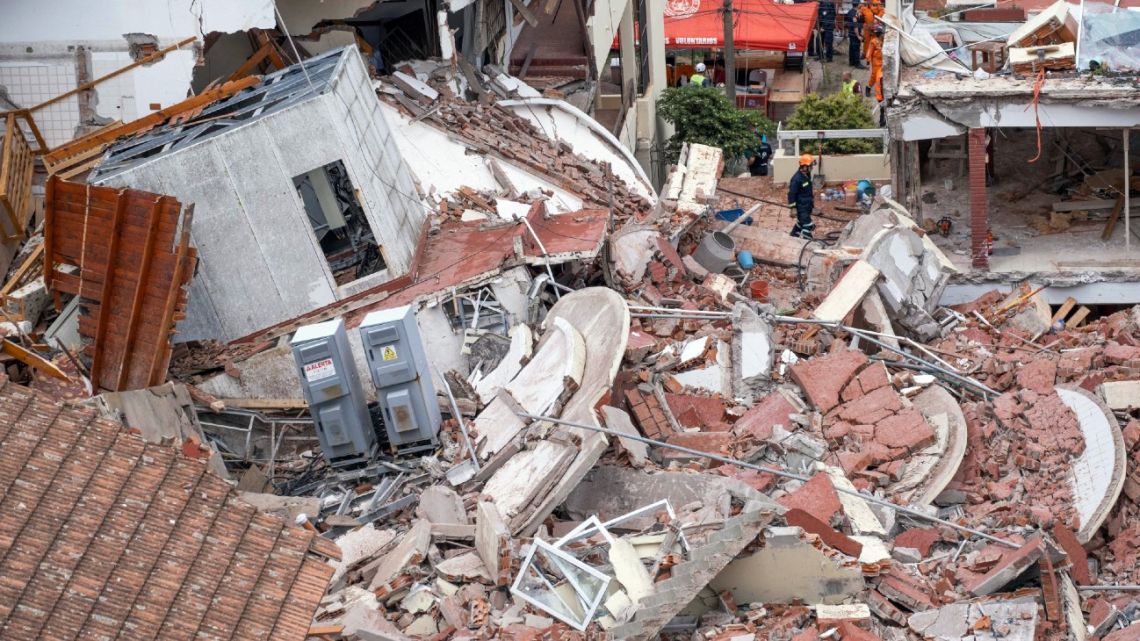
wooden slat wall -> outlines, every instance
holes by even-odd
[[[81,296],[80,334],[88,340],[84,352],[91,357],[93,384],[102,390],[124,391],[159,384],[165,380],[175,322],[183,317],[187,301],[186,287],[193,272],[197,254],[189,246],[190,216],[174,198],[136,190],[108,188],[70,182],[53,177],[48,181],[45,232],[45,267],[49,289]],[[62,264],[80,267],[75,275],[60,272]]]
[[[33,153],[17,120],[16,114],[10,112],[0,125],[3,129],[3,134],[0,140],[0,221],[0,232],[5,240],[9,240],[22,237],[27,220],[32,208],[32,195],[31,190],[34,165]]]

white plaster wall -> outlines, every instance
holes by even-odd
[[[817,169],[815,173],[821,173],[831,182],[863,179],[881,181],[890,179],[890,163],[888,154],[881,154],[824,155],[822,172]],[[772,163],[773,171],[773,183],[786,184],[798,168],[798,157],[786,154],[782,149],[774,155]]]
[[[979,96],[967,106],[940,105],[939,110],[944,117],[962,128],[956,129],[953,124],[921,112],[903,117],[897,125],[892,124],[892,129],[900,131],[904,140],[920,140],[959,135],[967,128],[982,127],[1013,127],[1036,128],[1035,110],[1030,99],[1010,98],[999,99]],[[1081,102],[1077,100],[1051,103],[1041,100],[1036,108],[1043,127],[1089,127],[1120,128],[1140,126],[1140,106],[1119,109]]]
[[[588,20],[587,24],[594,49],[593,53],[597,70],[608,77],[608,66],[606,62],[615,37],[619,30],[621,19],[627,4],[630,0],[596,0],[594,7],[594,15]]]
[[[127,33],[146,33],[161,37],[197,35],[201,37],[211,32],[232,32],[255,28],[274,28],[274,0],[100,0],[96,3],[86,0],[47,0],[35,2],[9,0],[3,3],[3,18],[0,22],[0,42],[74,41],[116,39]]]
[[[169,194],[195,206],[192,239],[199,252],[199,269],[191,285],[188,318],[179,325],[178,341],[208,337],[228,341],[332,303],[348,293],[338,291],[291,178],[339,159],[344,162],[378,242],[383,246],[388,268],[373,284],[377,284],[407,271],[424,215],[422,207],[392,193],[416,194],[408,171],[395,149],[386,125],[368,101],[367,84],[360,88],[364,64],[353,49],[343,59],[335,92],[307,100],[214,137],[108,177],[102,183]]]

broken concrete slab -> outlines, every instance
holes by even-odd
[[[1034,641],[1037,629],[1038,605],[1031,596],[1002,601],[966,602],[949,604],[940,608],[912,614],[908,620],[908,627],[923,638],[935,641],[959,641],[970,637],[978,641]]]
[[[548,311],[546,323],[563,318],[586,337],[586,353],[582,383],[563,408],[561,419],[577,423],[598,425],[595,409],[610,389],[620,366],[629,336],[630,312],[624,300],[616,291],[603,287],[590,287],[565,295]],[[564,474],[516,532],[531,534],[552,510],[565,499],[597,461],[608,446],[608,438],[604,434],[563,426],[558,430],[580,441],[577,456]]]
[[[731,496],[746,500],[758,501],[777,512],[781,507],[766,496],[741,481],[707,473],[690,473],[678,474],[665,472],[650,474],[625,467],[606,465],[591,470],[565,501],[564,507],[572,518],[584,519],[594,515],[603,521],[634,511],[646,505],[662,500],[668,500],[671,505],[679,506],[695,503],[715,504],[717,498]]]
[[[1015,580],[1040,560],[1045,551],[1042,538],[1039,534],[1032,537],[1018,549],[1006,552],[999,563],[987,573],[966,587],[970,593],[980,597],[999,591],[1004,587]]]
[[[1097,392],[1111,410],[1127,410],[1133,408],[1140,408],[1140,380],[1117,381],[1105,382],[1097,387]]]
[[[510,578],[512,552],[510,530],[495,504],[479,501],[476,512],[476,524],[475,547],[486,568],[493,576],[494,584],[501,587],[509,584]]]
[[[523,411],[534,414],[545,414],[565,394],[567,385],[580,385],[585,361],[585,342],[581,333],[565,320],[555,318],[535,351],[535,355],[503,389]],[[478,450],[485,458],[499,451],[517,435],[523,424],[504,400],[498,396],[475,418],[474,427],[479,434]]]
[[[478,551],[469,551],[433,564],[434,571],[441,577],[451,582],[461,582],[482,581],[490,584],[495,582],[479,555]]]
[[[349,569],[363,561],[372,557],[395,540],[396,531],[388,529],[376,529],[374,525],[370,523],[361,527],[351,530],[337,538],[335,542],[341,550],[342,558],[334,564],[334,573],[330,581],[330,585],[336,585]]]
[[[469,524],[462,498],[453,490],[442,485],[434,485],[425,489],[420,495],[416,513],[419,518],[425,519],[435,524]]]
[[[812,313],[812,317],[818,320],[826,322],[842,323],[855,309],[874,286],[880,274],[879,270],[863,260],[858,260],[851,265],[835,285],[829,294]]]
[[[411,528],[405,533],[396,547],[377,562],[375,572],[369,584],[369,589],[373,591],[388,584],[399,575],[419,564],[426,556],[430,542],[430,522],[420,519],[414,522]]]
[[[297,517],[303,514],[309,518],[316,518],[320,513],[320,499],[316,497],[298,496],[281,496],[272,494],[248,492],[240,492],[241,499],[262,512],[276,516],[291,524],[296,522]]]
[[[729,233],[735,243],[737,251],[750,251],[755,261],[775,265],[787,267],[798,267],[801,256],[805,263],[809,260],[809,253],[804,249],[808,241],[757,227],[743,225],[739,225]]]
[[[737,318],[734,323],[734,340],[732,346],[732,369],[734,376],[733,394],[737,398],[750,400],[753,396],[751,386],[769,381],[774,354],[774,348],[772,338],[772,327],[747,305],[738,302],[734,309]]]
[[[523,323],[511,328],[509,333],[511,340],[508,352],[494,369],[473,383],[474,388],[481,401],[485,404],[489,404],[498,392],[518,375],[526,361],[530,359],[532,353],[533,335],[529,327]]]
[[[559,479],[578,453],[578,448],[572,444],[552,439],[538,441],[531,449],[523,450],[509,459],[487,482],[481,494],[493,501],[505,519],[511,524],[512,530],[516,529],[515,521],[526,518],[535,502],[543,500],[547,492]]]
[[[799,602],[839,604],[850,598],[855,598],[866,588],[859,564],[838,562],[804,540],[801,528],[770,528],[766,531],[764,546],[751,555],[739,557],[731,563],[708,584],[716,591],[730,590],[737,603],[788,603]]]
[[[617,408],[610,406],[603,406],[602,411],[606,426],[612,430],[623,432],[635,436],[641,436],[627,413]],[[648,459],[649,447],[645,442],[618,436],[621,447],[629,454],[631,464],[635,467],[643,467]]]
[[[624,539],[609,537],[609,545],[608,556],[615,578],[623,586],[628,597],[634,601],[638,601],[654,593],[654,584],[632,543]]]
[[[836,489],[841,491],[838,496],[855,534],[860,535],[869,535],[886,538],[888,534],[882,523],[875,515],[865,500],[856,495],[858,491],[840,468],[817,463],[817,468],[826,472],[831,479]]]

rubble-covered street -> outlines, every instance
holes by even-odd
[[[896,121],[865,136],[882,140],[892,180],[817,182],[814,235],[793,236],[786,177],[752,174],[722,148],[686,141],[672,163],[640,140],[658,121],[629,82],[634,38],[660,38],[634,3],[438,2],[409,13],[390,1],[181,3],[125,3],[90,24],[66,22],[25,42],[0,29],[0,373],[0,639],[450,640],[887,641],[1140,641],[1140,306],[1111,294],[1137,287],[1127,270],[1000,273],[985,266],[985,162],[969,167],[970,195],[930,179],[945,206],[972,199],[964,237],[936,199],[898,189],[919,173],[913,130]],[[1130,219],[1127,132],[1123,168],[1058,169],[1049,176],[1084,190],[1061,208],[1081,212],[1103,207],[1091,175],[1124,185],[1104,238]],[[612,46],[616,81],[601,81],[590,40]],[[24,6],[0,9],[22,30],[40,23]],[[865,162],[821,159],[833,176]],[[905,95],[932,113],[941,93]]]

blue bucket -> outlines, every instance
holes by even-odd
[[[744,214],[744,209],[740,208],[735,208],[737,209],[724,210],[717,212],[716,219],[724,221],[730,222],[735,220]],[[752,225],[753,219],[751,215],[742,222],[746,225]]]
[[[737,261],[741,268],[746,269],[751,269],[754,265],[752,254],[748,251],[742,251],[737,253]]]

